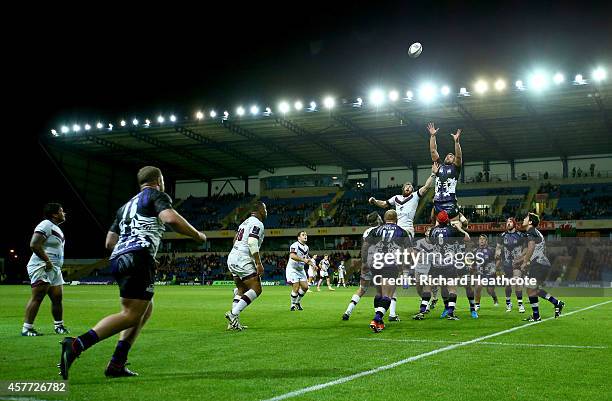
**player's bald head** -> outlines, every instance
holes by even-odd
[[[397,212],[394,210],[387,210],[384,215],[384,221],[387,223],[397,223]]]

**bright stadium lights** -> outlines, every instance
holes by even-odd
[[[91,129],[91,125],[89,124],[85,124],[84,128],[87,132],[88,131]]]
[[[80,125],[76,124],[75,123],[72,127],[73,132],[79,132],[81,128]]]
[[[126,122],[125,120],[121,120],[120,123],[121,127],[125,127],[127,123]]]
[[[374,106],[378,106],[381,105],[384,101],[384,95],[383,91],[379,89],[376,89],[371,91],[369,98],[370,104],[371,102]]]
[[[175,115],[171,115],[169,119],[170,119],[171,122],[176,122],[176,117]]]
[[[245,113],[245,109],[241,106],[239,106],[236,110],[237,115],[239,116],[243,116]]]
[[[482,80],[478,80],[475,84],[475,91],[480,94],[483,94],[488,91],[488,84],[486,81]]]
[[[254,105],[250,107],[250,113],[253,115],[257,115],[259,111],[259,108],[255,105]]]
[[[362,107],[363,103],[363,99],[360,97],[358,97],[353,105],[355,107]]]
[[[459,95],[464,96],[469,96],[469,93],[465,87],[461,87],[459,93]]]
[[[288,112],[290,108],[289,104],[285,101],[284,101],[280,103],[279,104],[278,108],[280,112],[284,114]]]
[[[548,80],[545,74],[541,72],[536,72],[531,76],[529,80],[529,87],[537,91],[545,89],[548,84]]]
[[[96,125],[97,130],[98,129],[102,129],[103,128],[103,124],[100,122],[99,121]]]
[[[227,120],[229,117],[229,113],[227,110],[223,112],[223,120]]]
[[[517,80],[515,83],[515,88],[516,86],[517,90],[523,91],[525,88],[524,84],[522,80]]]
[[[408,100],[412,100],[414,96],[413,92],[409,90],[406,93],[406,99]]]
[[[265,110],[264,115],[269,116],[272,114],[272,111],[270,107],[266,107]]]
[[[144,127],[147,128],[150,126],[151,121],[149,119],[145,119],[145,122]]]
[[[497,91],[503,91],[506,87],[506,83],[504,80],[500,79],[499,79],[495,81],[494,86]]]
[[[428,83],[422,85],[419,90],[419,99],[425,102],[428,103],[434,100],[436,93],[436,88],[432,85]]]
[[[196,119],[201,120],[204,118],[204,113],[202,111],[198,111],[197,113],[196,111]]]
[[[296,101],[294,104],[294,108],[299,111],[303,109],[303,103],[300,101]]]
[[[441,94],[444,96],[448,96],[450,94],[450,90],[449,86],[445,85],[441,88]]]
[[[137,126],[139,123],[138,119],[134,118],[132,121],[132,124],[135,126]]]
[[[160,116],[157,117],[157,122],[161,124],[164,123],[165,119],[164,117],[160,115]]]
[[[317,103],[315,101],[311,101],[309,105],[309,110],[311,111],[315,111],[317,107]]]
[[[214,110],[211,110],[209,114],[211,118],[215,118],[217,114]]]
[[[394,102],[398,100],[399,99],[399,95],[398,91],[394,90],[390,91],[388,96],[390,101]]]
[[[54,129],[51,129],[51,132],[53,136],[58,136],[58,132]]]
[[[108,130],[111,131],[113,130],[114,126],[112,123],[109,123],[108,126]]]
[[[592,76],[593,80],[597,82],[599,82],[605,80],[606,76],[607,75],[605,70],[601,67],[599,67],[593,71]]]
[[[324,106],[328,109],[329,109],[333,108],[335,104],[335,100],[333,98],[328,96],[324,100]]]
[[[586,84],[586,81],[584,79],[582,74],[578,74],[575,76],[574,83],[577,85],[582,85]]]
[[[554,75],[553,80],[553,82],[558,85],[562,83],[565,79],[562,73],[558,72]]]

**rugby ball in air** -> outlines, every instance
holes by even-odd
[[[415,58],[419,56],[421,54],[422,50],[422,46],[419,42],[415,42],[409,47],[408,52],[409,56],[413,58]]]

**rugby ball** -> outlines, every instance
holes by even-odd
[[[419,56],[421,54],[422,50],[422,46],[419,42],[415,42],[409,47],[408,52],[409,56],[413,58],[415,58]]]

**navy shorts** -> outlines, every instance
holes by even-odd
[[[443,210],[446,211],[450,219],[451,219],[459,215],[459,209],[456,201],[450,201],[442,202],[434,201],[434,210],[436,215]]]
[[[140,250],[122,254],[111,260],[111,268],[113,275],[119,286],[121,297],[129,299],[151,300],[154,294],[155,266],[155,261],[152,255],[146,250]]]

